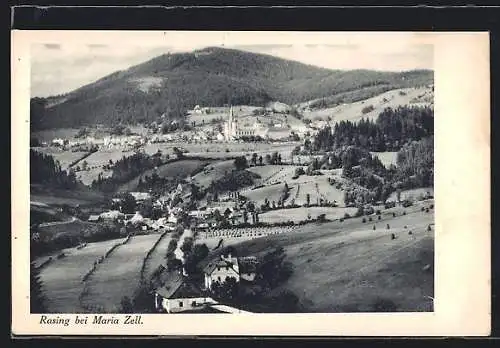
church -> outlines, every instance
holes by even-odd
[[[257,120],[251,124],[248,121],[244,122],[240,122],[237,117],[235,117],[232,105],[230,108],[228,120],[224,124],[224,135],[225,141],[233,141],[239,139],[243,137],[260,136],[265,136],[268,127],[263,124]]]

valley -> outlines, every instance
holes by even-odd
[[[191,53],[164,55],[80,88],[57,100],[33,98],[30,158],[30,226],[32,273],[38,275],[47,313],[174,313],[229,308],[257,313],[264,312],[330,313],[398,311],[433,311],[434,278],[434,198],[433,179],[434,91],[432,70],[392,73],[369,71],[339,71],[313,67],[269,56],[218,48],[209,48]]]

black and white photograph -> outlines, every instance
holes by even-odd
[[[166,44],[146,47],[122,44],[38,43],[31,46],[30,153],[30,211],[31,313],[340,313],[363,312],[433,312],[434,287],[434,95],[433,46],[428,44],[278,44],[177,46]]]
[[[331,336],[429,336],[484,335],[489,329],[489,206],[488,33],[191,31],[89,31],[19,31],[13,34],[12,73],[13,102],[12,221],[12,330],[19,334],[60,335]]]

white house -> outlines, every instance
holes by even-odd
[[[151,198],[151,197],[150,193],[144,192],[130,192],[130,193],[134,198],[136,201],[137,202],[142,202],[146,200]]]
[[[133,217],[129,220],[129,222],[135,225],[135,224],[139,224],[143,222],[144,219],[141,214],[137,211]]]
[[[223,283],[229,278],[234,278],[238,284],[240,280],[240,272],[239,268],[238,259],[230,254],[227,257],[221,254],[221,259],[210,263],[205,267],[204,272],[204,284],[206,289],[211,289],[214,282]]]
[[[64,140],[60,138],[56,138],[54,139],[53,139],[51,143],[52,143],[52,145],[60,146],[64,146]]]
[[[118,219],[120,218],[124,218],[125,216],[126,215],[117,210],[111,210],[113,211],[104,212],[100,214],[100,218],[103,220],[109,220],[113,221]]]
[[[164,311],[168,313],[178,313],[188,311],[194,311],[202,309],[208,305],[217,303],[212,299],[204,295],[200,289],[196,285],[189,281],[179,272],[169,272],[162,281],[163,285],[154,290],[155,298],[155,307],[159,312]]]

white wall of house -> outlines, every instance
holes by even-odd
[[[240,276],[238,272],[231,268],[228,269],[224,267],[222,267],[218,269],[217,268],[210,274],[205,274],[205,288],[210,289],[212,288],[212,283],[217,282],[222,283],[226,281],[226,279],[232,277],[236,279],[236,283],[240,281]]]
[[[214,300],[208,297],[185,298],[171,299],[162,298],[157,294],[157,301],[161,304],[161,308],[169,313],[177,313],[185,311],[199,308],[200,306],[215,302]]]

